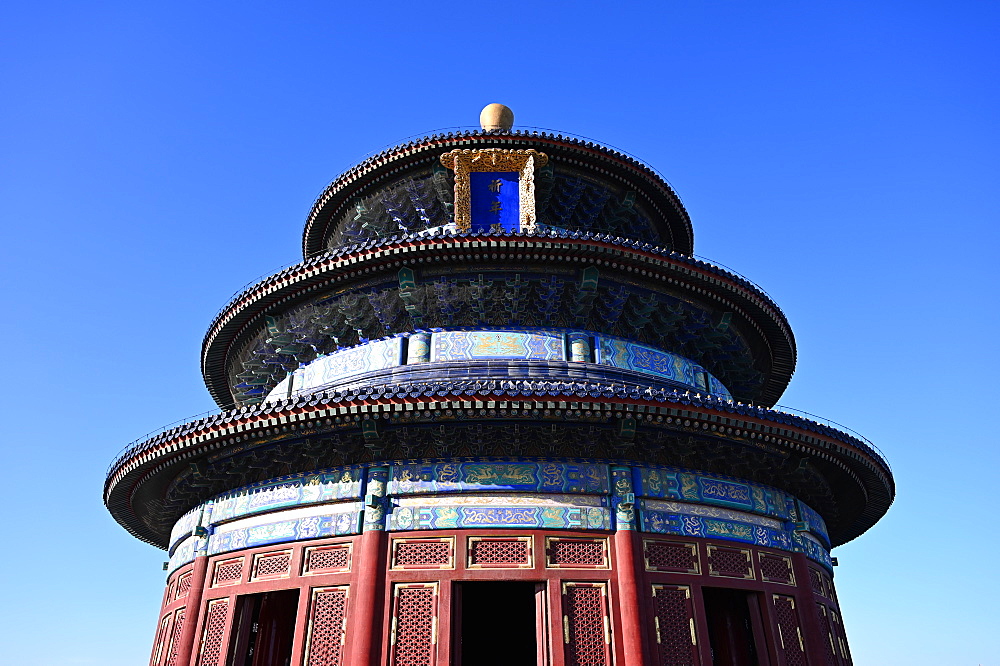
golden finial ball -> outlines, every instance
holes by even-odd
[[[508,107],[502,104],[496,103],[492,103],[483,108],[480,115],[480,125],[483,130],[509,130],[513,127],[514,117],[513,111]]]

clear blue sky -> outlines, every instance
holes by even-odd
[[[421,2],[363,3],[331,2],[9,2],[0,25],[0,252],[5,376],[2,389],[3,545],[0,551],[0,664],[133,666],[147,661],[162,591],[164,553],[134,540],[112,521],[100,501],[105,469],[120,447],[153,428],[212,407],[197,364],[201,337],[218,308],[244,283],[298,258],[301,227],[314,196],[343,169],[367,153],[408,136],[444,127],[476,124],[480,107],[497,100],[515,109],[517,124],[562,129],[624,148],[660,170],[680,192],[694,221],[696,252],[734,268],[762,285],[786,311],[800,344],[799,369],[781,403],[822,414],[864,433],[888,455],[897,476],[898,499],[883,521],[857,541],[835,550],[846,626],[858,665],[1000,665],[997,499],[1000,478],[996,428],[998,233],[998,4],[990,2]]]

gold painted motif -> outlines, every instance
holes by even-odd
[[[471,229],[471,192],[469,173],[474,172],[519,172],[520,228],[526,231],[534,230],[536,220],[534,168],[547,165],[548,158],[546,154],[533,149],[521,150],[487,148],[485,149],[456,149],[441,155],[440,160],[443,165],[455,172],[454,205],[454,221],[459,231],[467,231]],[[494,191],[499,191],[500,185],[499,181],[494,181],[489,188]]]

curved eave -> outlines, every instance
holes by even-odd
[[[344,432],[343,427],[331,425],[337,416],[364,413],[367,418],[384,418],[401,409],[426,415],[430,423],[435,409],[485,408],[492,401],[518,401],[542,409],[563,410],[586,409],[662,416],[664,425],[654,426],[806,455],[838,467],[856,486],[865,497],[864,507],[830,538],[834,546],[850,541],[866,531],[885,514],[893,500],[896,488],[888,464],[871,446],[834,428],[781,412],[699,396],[689,396],[666,392],[614,389],[610,397],[597,399],[557,389],[555,381],[549,390],[512,390],[444,391],[431,387],[414,394],[412,386],[375,397],[331,392],[275,403],[266,403],[254,409],[233,410],[179,426],[134,446],[113,463],[105,484],[104,501],[115,520],[137,538],[164,548],[169,535],[152,530],[142,518],[157,498],[136,499],[145,484],[163,483],[177,474],[179,466],[273,437],[276,428],[288,433]],[[564,421],[573,421],[573,415],[567,411]]]
[[[694,292],[693,296],[714,298],[743,312],[744,318],[767,345],[771,365],[767,380],[758,395],[739,398],[765,405],[775,404],[791,379],[796,359],[795,343],[791,329],[779,307],[752,283],[707,263],[645,243],[601,235],[571,233],[563,235],[444,235],[433,237],[396,236],[312,258],[265,279],[242,292],[223,309],[209,328],[202,345],[202,373],[208,389],[216,403],[225,409],[236,407],[226,373],[228,356],[235,345],[273,309],[288,307],[335,285],[370,277],[379,271],[397,270],[404,265],[418,265],[426,259],[437,261],[466,261],[459,256],[472,254],[475,262],[489,259],[476,253],[504,254],[512,259],[544,252],[547,261],[578,262],[582,260],[635,275],[645,272],[666,284]]]
[[[677,251],[686,254],[693,253],[693,230],[687,211],[672,188],[648,166],[622,153],[595,143],[562,136],[542,133],[487,133],[470,132],[455,134],[437,135],[397,146],[373,156],[342,174],[329,185],[317,199],[308,215],[303,236],[303,257],[308,258],[326,251],[325,241],[337,220],[353,200],[389,178],[396,178],[419,166],[436,163],[440,154],[456,148],[535,148],[574,166],[618,177],[632,186],[641,185],[640,191],[654,215],[652,221],[665,240]]]

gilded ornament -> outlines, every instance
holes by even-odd
[[[523,150],[489,148],[485,149],[456,149],[443,154],[440,158],[442,164],[455,172],[454,201],[454,221],[459,231],[469,231],[471,227],[471,192],[469,173],[474,172],[515,172],[519,173],[520,228],[525,231],[533,231],[536,223],[534,172],[536,166],[541,167],[547,164],[548,158],[546,154],[532,149]]]

